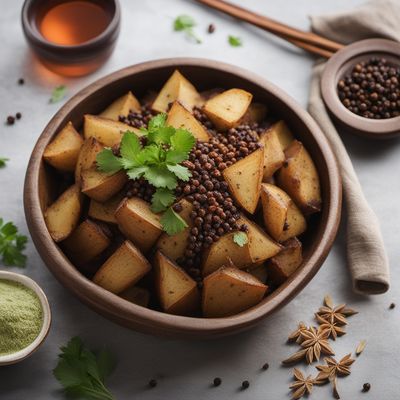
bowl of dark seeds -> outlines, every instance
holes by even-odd
[[[400,44],[393,41],[381,39],[370,39],[361,41],[345,47],[333,56],[328,62],[323,73],[321,83],[321,91],[323,99],[330,113],[339,126],[352,133],[372,138],[384,139],[400,135]]]

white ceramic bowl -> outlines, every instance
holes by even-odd
[[[44,341],[49,331],[51,323],[51,310],[46,296],[38,284],[29,277],[16,273],[5,271],[0,271],[0,279],[9,280],[18,282],[34,291],[40,300],[43,311],[43,322],[41,330],[39,334],[34,341],[25,348],[15,353],[7,355],[0,356],[0,366],[17,363],[29,357]]]

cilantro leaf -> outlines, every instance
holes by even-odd
[[[174,173],[178,179],[185,181],[188,181],[191,176],[191,174],[188,168],[178,164],[174,165],[167,164],[167,167],[169,171]]]
[[[157,130],[165,126],[167,117],[167,114],[165,113],[160,113],[154,117],[149,121],[148,126],[148,130],[150,131]]]
[[[139,178],[143,176],[145,174],[149,167],[147,166],[139,166],[137,167],[133,167],[127,171],[127,174],[129,178],[134,180]]]
[[[164,231],[166,231],[168,235],[174,235],[182,231],[188,226],[187,224],[182,217],[173,210],[172,207],[169,207],[162,216],[161,219],[161,223],[163,227]]]
[[[0,168],[2,168],[6,166],[7,161],[9,161],[9,159],[4,157],[0,157]]]
[[[153,194],[152,199],[152,203],[151,208],[153,212],[158,213],[164,211],[171,205],[172,205],[175,200],[175,197],[172,191],[166,188],[157,188],[156,192]]]
[[[244,232],[236,232],[233,237],[233,241],[239,246],[242,247],[246,244],[248,243],[248,237],[246,233]]]
[[[228,41],[231,46],[234,47],[238,47],[242,46],[242,39],[239,37],[231,35],[228,36]]]
[[[115,156],[113,152],[110,148],[106,148],[101,151],[101,152],[97,154],[96,159],[97,165],[99,170],[106,173],[115,173],[122,169],[123,167],[122,161],[120,157]]]
[[[109,352],[103,350],[97,355],[85,347],[82,341],[79,337],[75,337],[70,340],[66,346],[61,347],[58,364],[53,371],[54,377],[61,383],[67,395],[89,399],[116,400],[110,392],[105,386],[104,381],[111,374],[115,367],[115,363],[114,359]]]
[[[174,31],[183,31],[189,39],[193,39],[196,43],[200,44],[202,42],[201,39],[196,36],[192,28],[196,26],[196,24],[195,20],[191,17],[187,15],[179,15],[174,21],[173,27],[174,26]]]
[[[167,151],[166,160],[169,163],[176,163],[176,164],[188,159],[190,151],[194,146],[196,141],[194,137],[188,130],[184,129],[176,129],[175,134],[171,138],[171,150]]]
[[[121,142],[120,149],[120,153],[123,159],[131,161],[135,161],[137,155],[140,151],[142,147],[141,146],[139,139],[134,133],[130,131],[126,131],[123,136]]]
[[[157,188],[167,188],[172,190],[176,188],[177,184],[177,179],[174,173],[168,170],[166,166],[155,166],[149,169],[145,172],[144,176],[149,182],[151,184]]]
[[[67,91],[67,87],[64,85],[59,85],[53,89],[51,97],[49,101],[51,103],[55,103],[61,101],[65,96]]]
[[[25,267],[27,257],[22,253],[25,249],[27,241],[27,237],[23,235],[18,235],[18,228],[11,222],[5,223],[1,217],[0,220],[0,254],[2,258],[3,263],[7,266]]]

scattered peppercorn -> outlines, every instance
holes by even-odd
[[[25,81],[23,78],[19,78],[18,80],[18,84],[20,85],[24,85]]]
[[[394,304],[396,303],[391,303],[389,307],[389,309],[394,309],[396,305]]]
[[[208,33],[211,34],[215,32],[215,28],[216,29],[214,24],[209,24],[208,29]]]
[[[337,85],[338,93],[340,99],[343,105],[350,111],[365,118],[376,119],[386,119],[400,116],[400,67],[390,64],[386,59],[375,57],[369,60],[360,62],[355,65],[349,74],[339,81]]]
[[[15,119],[19,119],[17,120],[21,119],[22,115],[20,112],[17,112],[15,117],[17,118]]]
[[[13,125],[15,122],[15,117],[10,115],[6,117],[8,118],[7,119],[6,121],[7,125]]]
[[[157,380],[155,379],[151,379],[149,382],[149,387],[153,388],[157,386]]]
[[[250,382],[247,380],[246,380],[242,382],[242,386],[241,386],[243,390],[248,389],[250,385]]]
[[[365,383],[364,382],[363,387],[362,391],[364,392],[368,392],[369,391],[371,387],[370,383]]]
[[[262,367],[263,370],[268,370],[269,366],[268,362],[267,364],[266,362]]]
[[[222,382],[221,378],[217,377],[215,379],[214,377],[213,384],[215,387],[220,386]]]

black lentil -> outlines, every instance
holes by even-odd
[[[370,390],[371,386],[371,384],[369,383],[365,383],[364,382],[362,391],[364,392],[368,392]]]
[[[143,105],[140,112],[136,112],[132,110],[129,112],[127,116],[119,116],[119,121],[129,125],[136,128],[146,128],[150,120],[155,114],[150,107],[151,106],[145,105],[144,107]]]
[[[13,125],[15,122],[15,117],[10,115],[8,115],[6,121],[7,125]]]
[[[394,304],[396,303],[391,303],[389,307],[389,309],[394,309],[396,305]]]
[[[243,381],[241,386],[243,390],[248,389],[250,385],[250,382],[248,380],[244,380],[246,381]]]
[[[17,112],[15,117],[17,118],[15,119],[19,119],[17,120],[21,119],[22,115],[20,112]]]
[[[18,80],[18,84],[20,85],[24,85],[25,81],[23,78],[19,78]]]
[[[214,377],[213,384],[215,387],[220,386],[222,382],[221,378],[217,377],[215,379]]]
[[[208,29],[208,33],[210,34],[214,33],[216,28],[214,24],[209,24]]]
[[[268,362],[267,364],[266,362],[262,367],[263,370],[268,370],[269,366]]]

